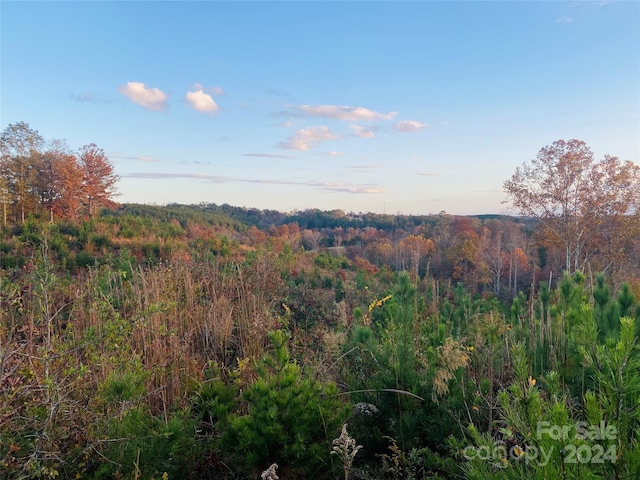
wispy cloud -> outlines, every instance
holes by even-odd
[[[375,111],[362,107],[327,105],[292,105],[287,113],[293,116],[304,117],[316,117],[325,118],[343,121],[365,121],[369,122],[373,121],[392,120],[398,112],[393,112],[383,113]]]
[[[374,130],[372,129],[368,129],[362,126],[358,125],[350,125],[350,127],[349,127],[353,132],[355,136],[363,138],[375,138],[376,134]]]
[[[71,99],[79,103],[101,103],[105,104],[112,103],[114,101],[107,96],[103,94],[99,95],[95,95],[89,92],[84,92],[80,94],[69,93],[69,96]]]
[[[339,139],[341,136],[331,132],[329,128],[325,126],[321,126],[317,127],[312,127],[298,130],[285,142],[281,142],[277,145],[282,149],[305,151],[315,146],[321,141],[334,140]]]
[[[208,182],[219,183],[224,183],[231,182],[236,180],[230,177],[219,176],[215,175],[203,174],[176,173],[154,172],[133,172],[135,173],[123,174],[120,176],[125,178],[146,179],[166,179],[183,178],[203,180]]]
[[[322,151],[314,153],[314,155],[319,156],[325,156],[336,157],[345,156],[344,152],[337,151],[333,150],[329,151]]]
[[[299,185],[319,188],[322,190],[341,193],[362,194],[375,194],[386,193],[388,190],[375,185],[367,184],[348,184],[344,182],[324,182],[302,181],[280,180],[274,179],[270,180],[266,179],[257,179],[253,180],[243,180],[252,183],[287,185]]]
[[[428,127],[428,125],[417,121],[411,120],[401,121],[394,124],[392,128],[396,131],[401,132],[413,132],[421,130]]]
[[[264,89],[266,93],[267,93],[274,96],[280,97],[286,99],[292,99],[292,95],[288,92],[283,90],[269,87],[268,87]]]
[[[213,163],[210,161],[206,161],[206,162],[198,160],[194,160],[186,161],[188,160],[183,160],[179,163],[185,164],[204,165],[210,165]]]
[[[556,19],[556,23],[560,23],[565,24],[572,23],[574,20],[574,18],[570,16],[561,16]]]
[[[265,158],[284,159],[292,159],[296,158],[294,156],[277,154],[261,153],[246,153],[248,154],[243,154],[243,156],[248,157],[258,157]]]
[[[200,90],[204,91],[204,92],[214,96],[223,96],[227,95],[226,93],[221,87],[217,86],[210,87],[206,87],[199,83],[194,83],[190,90],[195,91]]]
[[[380,167],[381,166],[377,163],[373,164],[360,164],[348,165],[346,168],[358,173],[363,173],[371,171]]]
[[[283,179],[245,178],[238,178],[205,174],[201,174],[154,172],[137,172],[135,173],[123,174],[122,177],[129,178],[150,180],[155,179],[161,180],[174,179],[188,179],[199,180],[210,183],[227,183],[232,182],[277,185],[282,185],[305,186],[317,188],[327,191],[334,192],[357,194],[375,194],[386,193],[387,189],[371,184],[350,184],[343,182],[334,182],[302,181]]]
[[[167,104],[168,95],[159,89],[148,87],[143,83],[139,82],[128,82],[127,84],[118,87],[119,92],[133,102],[147,109],[157,111],[165,111],[168,107],[168,102]]]
[[[109,156],[110,158],[115,159],[132,160],[146,162],[157,162],[158,160],[153,158],[149,156],[135,156],[127,155],[116,153],[110,153]]]
[[[375,186],[369,185],[350,185],[343,183],[337,182],[335,183],[328,183],[323,186],[324,190],[329,190],[335,192],[358,194],[380,194],[387,193],[389,190]]]
[[[418,172],[417,175],[422,176],[435,177],[440,175],[436,173],[426,172]]]
[[[89,102],[96,101],[94,97],[91,93],[85,92],[81,94],[70,94],[70,97],[78,102]]]
[[[187,92],[185,99],[189,106],[195,110],[205,113],[214,113],[218,111],[219,107],[215,101],[212,96],[207,93],[206,94],[202,88]]]

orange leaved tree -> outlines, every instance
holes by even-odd
[[[111,205],[113,202],[112,198],[116,195],[115,186],[119,178],[115,173],[112,165],[102,149],[93,144],[86,145],[80,149],[79,161],[83,172],[83,184],[87,202],[87,209],[89,216],[94,216],[97,212],[98,207]]]
[[[602,160],[595,161],[591,149],[582,141],[573,139],[568,141],[559,140],[541,149],[535,158],[519,167],[510,179],[504,182],[504,188],[512,205],[519,214],[537,218],[548,235],[562,245],[565,253],[565,268],[570,274],[583,268],[586,263],[597,256],[600,261],[599,268],[605,270],[619,257],[627,239],[634,235],[640,220],[640,167],[630,161],[620,161],[617,157],[607,156]]]

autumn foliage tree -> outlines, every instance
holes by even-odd
[[[409,235],[401,240],[399,245],[404,268],[405,262],[412,267],[412,271],[415,277],[418,277],[420,262],[423,257],[432,253],[435,249],[435,245],[431,239],[426,239],[421,235]]]
[[[549,237],[556,240],[564,248],[565,270],[571,273],[583,268],[587,262],[598,257],[602,265],[597,266],[603,270],[610,267],[615,258],[620,256],[627,240],[637,234],[640,206],[640,167],[629,160],[624,162],[607,154],[601,161],[596,161],[590,148],[582,141],[573,139],[568,141],[559,140],[541,149],[535,158],[519,167],[510,179],[504,182],[504,188],[512,205],[519,214],[537,218]]]
[[[76,156],[68,153],[63,153],[58,156],[55,169],[56,175],[57,195],[54,205],[54,210],[59,216],[70,220],[74,220],[78,218],[81,212],[84,200],[84,186],[83,182],[84,174],[82,169],[77,160]]]
[[[20,220],[24,223],[27,211],[34,209],[37,203],[37,197],[34,190],[36,174],[36,167],[39,163],[41,150],[44,140],[37,130],[33,130],[26,122],[18,122],[7,127],[0,136],[0,171],[7,194],[7,199],[18,213]]]
[[[83,172],[83,182],[84,190],[87,201],[88,214],[91,216],[95,215],[98,206],[108,206],[112,204],[112,198],[115,194],[115,186],[119,178],[114,172],[112,164],[110,163],[103,150],[92,143],[81,148],[79,158],[79,162]]]
[[[18,122],[5,128],[0,137],[0,200],[2,204],[3,225],[6,225],[9,217],[24,224],[27,215],[46,214],[52,222],[55,217],[74,220],[84,212],[92,217],[99,207],[112,207],[116,184],[119,179],[104,151],[93,144],[86,145],[76,154],[62,141],[56,140],[47,143],[37,130],[33,130],[26,122]]]
[[[55,216],[68,219],[77,219],[84,198],[82,178],[82,172],[76,157],[65,143],[55,139],[40,156],[36,167],[38,172],[34,181],[40,204],[47,209],[51,222]]]

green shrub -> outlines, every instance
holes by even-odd
[[[198,451],[196,447],[194,422],[179,412],[172,414],[166,421],[150,416],[143,407],[129,409],[121,418],[115,418],[110,422],[102,433],[108,437],[99,443],[100,455],[92,457],[95,463],[87,467],[88,477],[96,480],[118,478],[159,479],[166,473],[169,478],[190,478],[198,456]]]
[[[94,257],[89,253],[85,251],[81,251],[76,255],[75,260],[75,266],[78,268],[82,268],[91,267],[95,265],[96,261],[95,257]]]
[[[287,336],[282,330],[269,333],[275,350],[265,356],[256,366],[257,379],[242,394],[243,410],[228,417],[228,426],[222,438],[222,444],[232,449],[237,456],[236,464],[252,469],[257,473],[267,465],[275,462],[284,470],[303,478],[317,478],[320,472],[330,470],[330,459],[331,441],[337,434],[346,415],[346,409],[337,396],[337,389],[334,383],[321,383],[304,375],[300,365],[290,360],[287,345]]]

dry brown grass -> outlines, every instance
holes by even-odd
[[[46,298],[27,291],[20,296],[20,311],[2,313],[2,345],[13,343],[12,353],[19,352],[21,356],[16,369],[23,368],[27,359],[35,357],[47,338],[51,348],[70,350],[67,359],[72,363],[89,365],[92,372],[92,381],[96,385],[138,360],[147,372],[147,402],[152,413],[165,414],[170,408],[187,403],[190,388],[202,379],[206,364],[213,362],[223,368],[234,368],[238,359],[260,357],[268,344],[267,332],[279,326],[278,319],[272,312],[282,281],[271,260],[265,256],[249,266],[226,266],[214,263],[174,261],[166,265],[149,268],[137,267],[127,279],[122,272],[108,269],[92,269],[85,271],[79,281],[69,285],[49,286]],[[47,323],[43,317],[54,313],[56,317]],[[10,382],[8,374],[4,374],[3,382]]]

